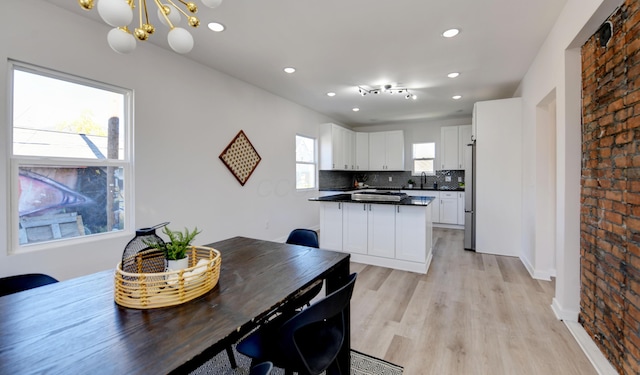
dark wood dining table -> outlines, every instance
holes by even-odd
[[[218,286],[202,296],[178,306],[145,310],[132,309],[119,306],[114,301],[114,270],[109,270],[6,296],[0,298],[0,374],[150,374],[187,373],[196,368],[258,325],[277,310],[282,308],[298,294],[319,280],[326,280],[327,294],[345,284],[349,274],[349,254],[242,237],[235,237],[207,245],[219,250],[223,256]],[[350,337],[348,328],[346,340],[339,358],[341,369],[349,368]]]

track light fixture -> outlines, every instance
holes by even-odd
[[[358,86],[358,91],[360,95],[365,96],[370,94],[377,95],[382,93],[391,94],[389,95],[398,94],[405,94],[405,99],[411,99],[416,100],[418,95],[413,94],[406,88],[393,87],[393,86],[389,84],[385,84],[379,87],[381,88],[369,88]]]

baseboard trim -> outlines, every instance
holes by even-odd
[[[578,317],[579,311],[573,310],[568,310],[563,308],[555,297],[554,297],[552,302],[551,307],[557,319],[567,322],[578,322]]]
[[[617,375],[617,372],[597,346],[580,323],[571,321],[564,321],[564,323],[587,357],[599,375]]]

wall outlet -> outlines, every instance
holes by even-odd
[[[445,176],[445,182],[451,182],[451,176]]]
[[[462,182],[462,177],[458,177],[458,182]]]
[[[391,182],[392,182],[392,178],[393,177],[389,176],[388,181]]]

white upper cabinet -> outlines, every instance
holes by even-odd
[[[472,141],[471,137],[472,133],[472,125],[466,125],[464,126],[459,126],[459,142],[458,155],[459,153],[458,159],[459,169],[466,169],[465,162],[465,154],[467,147]]]
[[[329,123],[320,125],[320,170],[351,170],[355,169],[355,133],[352,131],[334,124]]]
[[[448,170],[459,169],[459,143],[458,126],[449,126],[447,127],[442,127],[441,130],[440,161],[440,170]]]
[[[464,161],[465,160],[464,155],[466,145],[471,142],[472,125],[465,125],[463,126],[449,126],[441,128],[440,162],[440,170],[460,170],[465,168]]]
[[[355,152],[355,169],[365,171],[369,170],[369,133],[359,132],[355,132],[355,145],[356,143]]]
[[[369,170],[404,170],[404,131],[390,131],[369,133]]]

